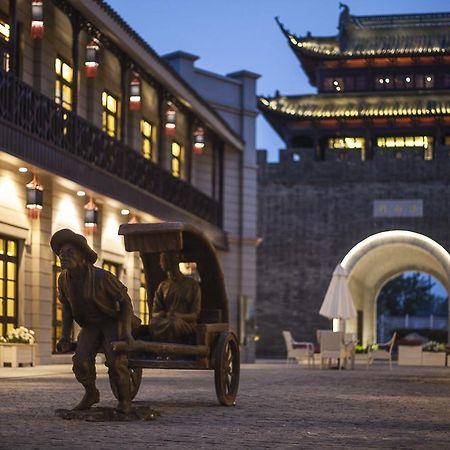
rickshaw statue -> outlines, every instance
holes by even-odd
[[[199,369],[214,370],[216,395],[221,405],[234,406],[239,385],[240,363],[239,346],[235,334],[230,331],[228,305],[223,276],[215,250],[206,236],[192,225],[175,222],[146,224],[122,224],[119,229],[119,234],[124,236],[126,251],[138,251],[143,263],[149,308],[152,316],[149,325],[141,326],[135,340],[117,341],[112,343],[113,350],[119,355],[126,354],[128,361],[131,400],[135,397],[140,387],[143,369],[159,368],[176,369]],[[179,263],[186,263],[196,268],[195,277],[185,276],[179,270]],[[118,398],[120,394],[112,383],[113,394]]]

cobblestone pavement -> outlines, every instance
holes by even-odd
[[[62,420],[54,415],[56,408],[70,408],[80,399],[82,391],[67,366],[58,370],[45,368],[0,369],[0,449],[24,448],[28,450],[60,447],[66,449],[142,449],[146,448],[189,449],[370,449],[375,448],[410,449],[447,449],[450,443],[450,369],[394,367],[391,372],[384,366],[340,371],[287,367],[281,364],[258,363],[243,366],[237,406],[229,408],[220,406],[215,399],[213,371],[185,371],[151,370],[144,371],[143,383],[136,398],[136,404],[151,406],[162,414],[155,421],[147,422],[98,423]],[[101,406],[114,406],[115,402],[110,391],[107,377],[103,367],[97,381],[102,397]],[[17,373],[23,377],[9,377]]]

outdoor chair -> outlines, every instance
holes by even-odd
[[[314,358],[314,347],[313,343],[309,342],[298,342],[294,340],[290,331],[282,331],[286,346],[287,354],[286,364],[288,365],[291,363],[299,363],[302,359],[307,359],[308,366],[309,368],[312,360],[313,367],[315,367]]]
[[[328,367],[331,367],[332,360],[336,359],[338,363],[338,369],[341,369],[346,366],[349,355],[347,346],[344,338],[345,336],[343,332],[334,332],[330,330],[317,330],[317,337],[320,344],[320,350],[321,370],[324,366],[325,360],[328,360]]]
[[[395,331],[390,340],[384,343],[375,343],[377,350],[372,350],[372,346],[369,346],[369,350],[368,363],[370,366],[374,360],[388,360],[389,362],[390,370],[392,370],[392,352],[395,342],[397,334]]]

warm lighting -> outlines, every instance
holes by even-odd
[[[92,39],[86,47],[86,52],[85,69],[86,77],[91,78],[96,77],[98,70],[99,63],[98,62],[98,57],[99,47],[97,39]]]
[[[198,126],[194,132],[194,145],[193,152],[197,154],[201,154],[203,151],[205,144],[205,133],[203,128]]]
[[[411,78],[410,77],[406,77],[405,80],[408,84],[409,83],[411,82]]]
[[[127,222],[130,224],[135,224],[140,223],[138,217],[136,215],[132,215],[131,219]]]
[[[76,195],[79,197],[84,197],[86,195],[85,191],[80,190],[78,191],[77,191]]]
[[[43,187],[39,185],[39,184],[35,176],[33,176],[33,180],[26,185],[26,207],[29,211],[29,214],[32,219],[39,217],[39,213],[43,208]]]
[[[334,80],[333,83],[336,87],[337,86],[339,85],[339,82],[336,80]]]
[[[170,102],[166,111],[166,118],[165,129],[166,135],[173,135],[175,134],[176,124],[176,112],[174,108]]]
[[[388,83],[386,84],[390,83],[390,79],[389,78],[385,78],[385,83]]]
[[[28,168],[26,167],[21,167],[17,170],[21,173],[26,173],[28,172]]]
[[[380,84],[383,84],[384,82],[384,80],[380,78],[379,81]]]
[[[135,111],[140,109],[141,105],[141,82],[139,77],[138,74],[134,74],[134,77],[130,83],[129,109]]]
[[[255,343],[256,342],[259,342],[260,340],[260,336],[259,335],[255,335],[253,339]]]
[[[125,208],[126,209],[122,209],[121,211],[121,215],[125,216],[130,214],[130,210]]]
[[[32,18],[31,27],[31,34],[33,39],[42,39],[44,34],[43,8],[43,0],[32,0],[32,10],[31,14]]]
[[[427,82],[431,82],[432,81],[432,77],[431,76],[427,76],[426,79]]]
[[[341,91],[341,89],[338,85],[336,88],[336,91]]]
[[[98,208],[94,202],[92,198],[88,202],[84,207],[85,211],[85,218],[84,222],[85,226],[85,234],[95,234],[98,224]]]

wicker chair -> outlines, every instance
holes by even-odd
[[[299,363],[302,359],[307,359],[308,367],[310,367],[311,361],[313,367],[315,366],[314,359],[314,347],[313,343],[309,342],[298,342],[294,340],[290,331],[282,331],[286,346],[287,354],[286,364],[288,365],[291,363]]]

